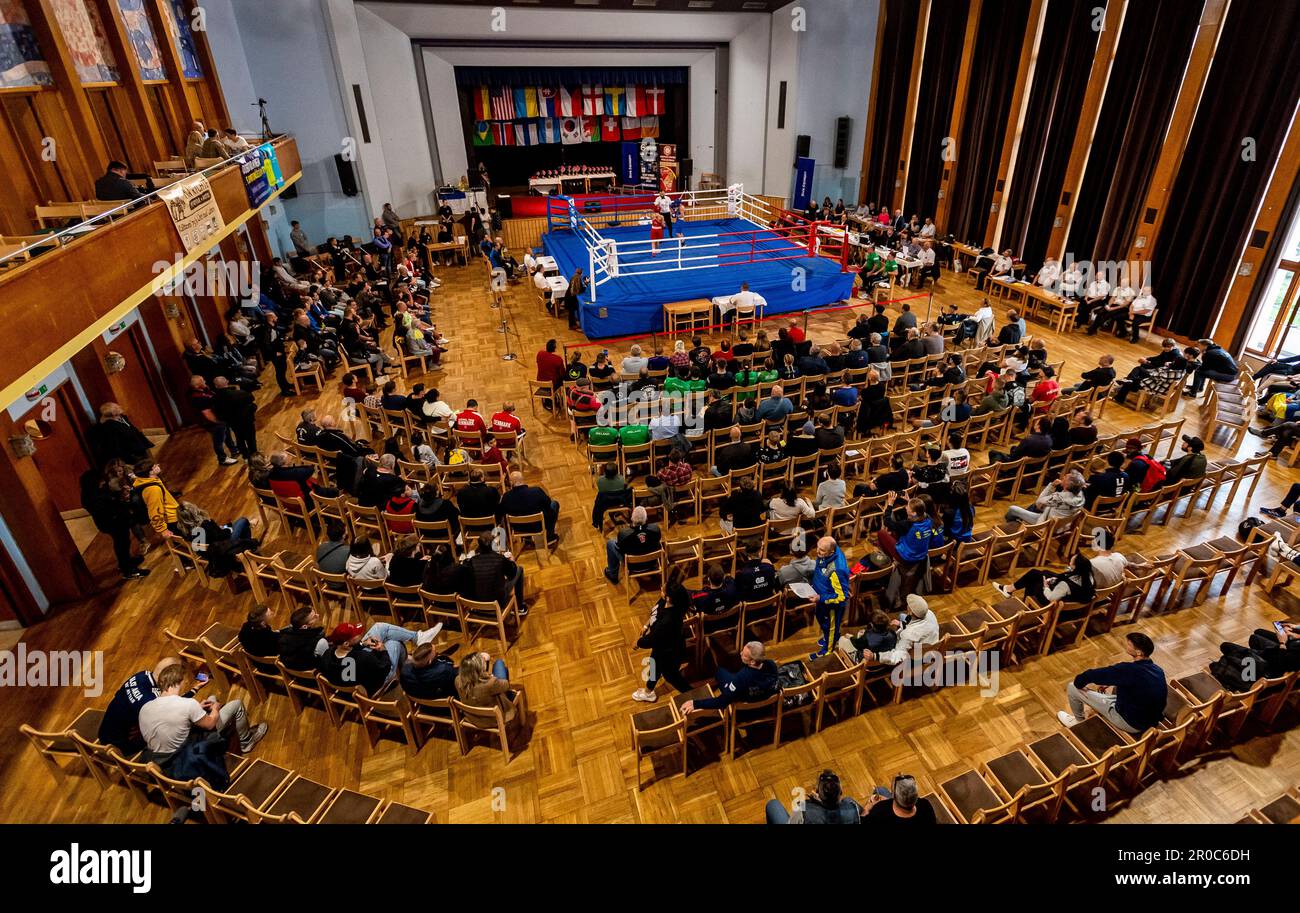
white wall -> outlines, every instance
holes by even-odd
[[[843,197],[848,202],[856,200],[864,141],[879,4],[877,0],[818,0],[813,4],[805,4],[807,31],[799,34],[798,95],[794,110],[797,133],[811,136],[810,154],[815,160],[813,191],[815,199]],[[836,118],[848,115],[852,120],[846,169],[833,168]],[[776,13],[773,20],[783,18],[789,26],[789,8]]]
[[[268,100],[268,114],[272,130],[294,135],[302,161],[302,178],[297,184],[298,198],[284,201],[288,218],[300,220],[312,243],[321,243],[326,236],[363,233],[372,218],[364,198],[343,196],[333,156],[342,151],[344,139],[353,133],[343,102],[344,87],[335,61],[325,9],[326,0],[204,0],[210,21],[225,25],[209,33],[223,88],[237,128],[259,130],[255,102],[259,96]],[[250,92],[252,99],[245,101],[234,92]]]
[[[788,204],[793,190],[793,165],[798,131],[796,113],[799,106],[798,64],[801,52],[798,33],[791,27],[792,20],[787,8],[774,12],[772,19],[769,49],[770,58],[767,103],[764,183],[769,194],[785,197]],[[780,85],[783,80],[787,85],[784,128],[778,128],[780,105]]]

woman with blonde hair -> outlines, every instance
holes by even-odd
[[[690,367],[690,358],[684,341],[679,339],[674,342],[673,352],[669,357],[669,361],[672,367],[677,370],[682,370]]]
[[[478,707],[500,706],[506,724],[515,721],[516,707],[511,699],[512,695],[507,668],[503,660],[496,660],[489,669],[490,655],[484,651],[468,655],[460,664],[455,682],[457,695],[463,703]]]

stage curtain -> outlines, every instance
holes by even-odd
[[[455,66],[456,84],[461,87],[488,86],[567,86],[579,84],[637,84],[684,85],[688,82],[688,67],[638,68],[516,67],[487,67]]]
[[[962,113],[956,150],[956,172],[952,181],[952,197],[947,226],[939,226],[940,232],[953,234],[957,239],[982,245],[1006,126],[1030,4],[1030,0],[982,3],[968,93]]]
[[[999,246],[1017,252],[1032,270],[1044,259],[1060,197],[1100,32],[1093,30],[1095,0],[1049,0],[1010,187],[1004,198],[1005,209]]]
[[[873,88],[875,108],[871,134],[871,148],[863,191],[866,201],[892,205],[899,158],[915,41],[919,18],[919,6],[910,0],[884,0],[881,10],[885,31],[877,73],[877,83]]]
[[[944,159],[944,142],[950,125],[969,9],[969,0],[950,0],[932,4],[926,38],[923,66],[910,157],[904,208],[907,215],[915,214],[923,219],[934,214],[943,171],[948,163]]]
[[[1300,97],[1300,54],[1295,54],[1295,36],[1300,33],[1300,3],[1232,3],[1229,9],[1193,127],[1166,208],[1165,219],[1151,256],[1152,282],[1160,308],[1158,322],[1180,335],[1193,338],[1203,337],[1214,323],[1269,181]],[[1253,140],[1253,156],[1245,157],[1252,149],[1242,143]]]
[[[1077,260],[1118,261],[1125,257],[1136,232],[1141,213],[1197,31],[1199,9],[1183,0],[1149,0],[1128,5],[1067,241],[1067,253]]]

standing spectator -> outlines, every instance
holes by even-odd
[[[827,536],[820,539],[817,544],[817,555],[812,580],[812,585],[817,594],[816,616],[822,635],[818,642],[818,650],[810,654],[810,659],[817,659],[828,654],[839,640],[840,628],[847,605],[850,588],[849,573],[846,558],[833,537]]]
[[[231,384],[226,377],[218,376],[213,383],[214,389],[213,410],[215,414],[233,433],[241,455],[246,462],[258,451],[256,436],[256,419],[257,405],[251,393]]]
[[[147,458],[153,446],[152,442],[132,423],[117,403],[109,401],[101,405],[99,419],[89,430],[90,445],[101,466],[117,457],[129,465],[133,465]]]
[[[237,443],[228,425],[218,418],[214,409],[215,401],[215,392],[201,375],[191,376],[189,396],[191,406],[199,416],[204,428],[209,434],[218,463],[222,466],[232,465],[238,462],[233,455],[227,455],[227,446],[232,454],[237,450]]]
[[[649,618],[637,641],[637,648],[651,650],[644,685],[632,694],[635,701],[652,702],[657,700],[656,687],[660,679],[667,680],[678,692],[688,692],[692,686],[680,670],[686,659],[685,615],[691,608],[691,596],[682,583],[683,569],[676,565],[668,573],[661,597],[652,609]]]

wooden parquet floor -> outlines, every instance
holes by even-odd
[[[868,712],[809,737],[746,753],[734,761],[694,759],[690,776],[666,770],[639,792],[628,725],[644,654],[633,646],[653,599],[644,594],[632,605],[601,577],[605,549],[588,521],[593,494],[584,461],[561,428],[531,416],[525,381],[534,376],[534,354],[548,337],[582,341],[543,311],[525,286],[511,287],[506,301],[519,337],[519,361],[502,361],[503,342],[477,268],[452,268],[434,299],[437,324],[453,343],[444,372],[425,379],[458,409],[470,395],[492,411],[505,399],[517,400],[532,440],[530,477],[561,501],[561,548],[544,566],[532,553],[523,558],[532,610],[507,658],[513,678],[525,684],[536,723],[527,747],[507,765],[497,750],[481,745],[462,758],[452,741],[435,741],[418,753],[391,741],[371,750],[360,725],[334,729],[320,710],[294,715],[287,699],[276,695],[250,712],[271,727],[257,754],[333,786],[353,788],[432,811],[440,822],[756,822],[766,800],[810,784],[824,766],[838,770],[849,793],[862,796],[902,771],[919,777],[923,791],[1025,740],[1057,731],[1065,684],[1079,669],[1118,660],[1124,628],[1006,672],[996,697],[982,699],[975,688],[956,688]],[[159,548],[149,556],[152,577],[124,586],[117,584],[107,540],[100,536],[86,554],[105,586],[93,599],[59,608],[24,635],[29,648],[104,650],[106,694],[91,703],[101,707],[121,680],[168,652],[163,628],[195,633],[214,620],[239,625],[252,597],[205,591],[195,580],[175,580]],[[47,729],[70,721],[85,703],[79,690],[6,689],[0,704],[0,820],[7,822],[143,822],[164,816],[134,804],[122,789],[103,793],[86,778],[73,778],[61,789],[15,729],[21,721]],[[1300,730],[1251,741],[1173,781],[1156,783],[1110,819],[1123,822],[1229,822],[1300,781]],[[1261,589],[1235,587],[1230,596],[1140,623],[1158,644],[1156,659],[1172,678],[1204,667],[1225,639],[1239,640],[1278,618],[1300,618],[1300,602],[1292,591],[1270,600]],[[166,477],[222,521],[256,512],[242,467],[217,468],[202,430],[176,433],[160,451]],[[1300,471],[1269,467],[1251,505],[1222,503],[1131,541],[1132,547],[1153,551],[1231,533],[1252,505],[1275,504]],[[1074,334],[1065,339],[1035,323],[1030,332],[1046,336],[1052,360],[1066,358],[1065,384],[1112,351],[1121,374],[1153,346]],[[259,394],[262,449],[273,449],[272,429],[289,435],[303,406],[340,411],[337,385],[315,399],[277,400],[273,382]],[[970,313],[979,299],[965,279],[945,274],[934,305],[955,301]],[[987,586],[932,600],[942,620],[995,593]],[[779,662],[806,655],[817,635],[814,627],[770,648]],[[811,318],[813,339],[844,333],[850,318],[842,312]],[[1136,428],[1150,419],[1123,408],[1110,408],[1102,432]],[[1005,502],[977,513],[980,527],[999,521]],[[307,549],[304,541],[277,540],[268,546]],[[1194,417],[1196,408],[1185,401],[1179,408]]]

